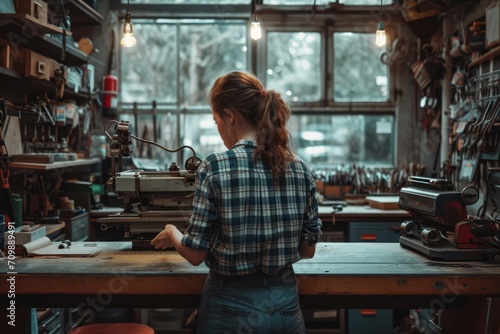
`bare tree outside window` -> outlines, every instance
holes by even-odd
[[[327,168],[342,164],[357,163],[375,166],[390,166],[394,164],[395,145],[394,114],[387,110],[383,114],[366,112],[366,106],[375,106],[389,101],[389,67],[380,62],[379,51],[374,46],[374,33],[334,32],[330,40],[325,37],[325,31],[280,30],[267,27],[265,43],[258,46],[263,48],[265,57],[256,60],[265,63],[262,79],[267,88],[278,90],[293,109],[289,125],[294,151],[313,168]],[[142,19],[133,21],[138,44],[133,48],[121,48],[120,96],[122,119],[133,121],[132,104],[137,101],[140,111],[135,127],[139,136],[155,140],[168,148],[189,145],[193,147],[200,158],[225,149],[215,126],[206,97],[214,79],[221,74],[233,70],[250,70],[249,59],[248,21],[215,19],[169,20],[165,19],[151,20]],[[173,161],[183,162],[191,153],[168,154],[158,149],[146,150],[138,148],[137,153],[143,157],[156,159],[163,170]],[[325,112],[320,109],[348,102],[351,108],[348,113]],[[355,110],[358,102],[364,105],[364,111]],[[152,101],[156,101],[159,110],[153,112]],[[332,92],[326,92],[326,87],[332,87]],[[326,53],[326,47],[333,49]],[[325,59],[327,54],[333,59]]]
[[[206,90],[216,76],[230,70],[246,69],[247,65],[246,27],[244,23],[217,22],[212,20],[208,21],[173,22],[161,23],[150,21],[134,22],[134,29],[137,36],[137,45],[133,48],[122,48],[121,59],[122,63],[121,72],[121,103],[148,102],[155,100],[159,103],[173,104],[179,106],[186,106],[207,105],[205,96]]]

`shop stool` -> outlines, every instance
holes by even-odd
[[[142,324],[130,323],[98,323],[94,324],[90,324],[75,328],[69,331],[68,334],[154,334],[154,329],[148,326]]]

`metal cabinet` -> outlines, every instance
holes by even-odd
[[[367,333],[376,334],[384,334],[393,332],[393,309],[350,309],[347,313],[347,332],[350,334],[363,334]],[[349,242],[399,242],[399,238],[400,234],[399,230],[400,222],[349,222]]]
[[[349,222],[349,242],[399,242],[400,230],[400,222]]]

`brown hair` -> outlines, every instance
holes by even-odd
[[[287,164],[294,159],[294,155],[289,145],[290,133],[286,128],[286,124],[291,114],[291,110],[284,101],[279,93],[273,90],[265,90],[259,79],[250,73],[239,71],[232,71],[216,79],[209,93],[209,102],[212,107],[213,111],[223,116],[225,108],[239,114],[252,126],[256,129],[256,135],[257,147],[254,153],[254,160],[260,157],[265,164],[271,169],[274,179],[278,179],[285,174]]]

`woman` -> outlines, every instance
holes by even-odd
[[[291,114],[289,107],[277,92],[265,89],[256,77],[246,72],[233,71],[217,78],[210,91],[209,99],[217,129],[228,151],[209,155],[200,166],[197,177],[197,184],[189,226],[183,234],[172,225],[168,225],[151,242],[158,249],[173,247],[194,266],[204,262],[210,269],[199,306],[197,333],[305,333],[292,263],[314,256],[316,244],[321,234],[321,223],[318,214],[314,180],[308,166],[291,151],[289,133],[285,126]]]

